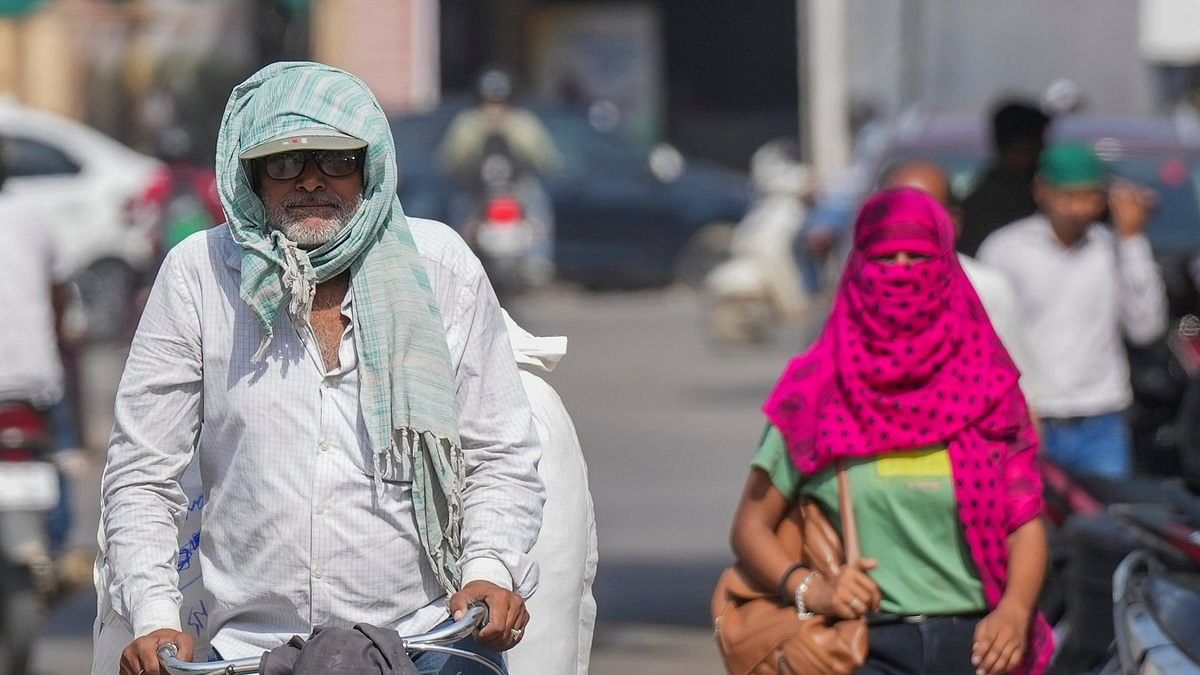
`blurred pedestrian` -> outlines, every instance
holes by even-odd
[[[730,535],[741,568],[754,582],[795,600],[798,611],[834,618],[868,617],[870,653],[859,674],[1043,673],[1052,649],[1052,634],[1035,607],[1046,568],[1046,539],[1041,519],[1041,484],[1036,468],[1038,440],[1018,385],[1019,374],[994,332],[954,253],[954,229],[949,214],[931,197],[913,188],[893,188],[875,194],[861,208],[855,227],[852,252],[826,327],[812,348],[791,362],[764,407],[768,420]],[[800,498],[815,499],[832,523],[841,523],[835,468],[839,463],[847,467],[863,560],[828,579],[786,556],[774,531]]]
[[[1034,410],[1042,421],[1047,455],[1070,470],[1118,478],[1130,475],[1132,468],[1130,432],[1125,414],[1133,399],[1124,338],[1137,345],[1147,345],[1162,335],[1167,325],[1167,307],[1163,282],[1144,231],[1155,200],[1149,190],[1123,182],[1109,184],[1103,164],[1089,146],[1078,143],[1061,143],[1048,148],[1041,158],[1035,188],[1041,212],[998,230],[980,247],[980,260],[1006,274],[1016,290],[1026,342],[1043,380]],[[1098,222],[1107,205],[1112,213],[1112,230]]]
[[[496,299],[478,261],[455,234],[439,223],[406,218],[396,196],[395,147],[385,115],[367,86],[346,72],[311,62],[270,64],[233,89],[218,138],[217,173],[228,226],[197,233],[170,251],[162,265],[129,352],[115,407],[115,421],[102,488],[102,532],[111,614],[127,618],[136,637],[120,656],[121,675],[160,675],[157,648],[174,642],[185,659],[193,656],[193,639],[181,629],[178,569],[185,555],[201,562],[209,605],[203,617],[215,653],[230,659],[257,655],[321,625],[347,627],[363,622],[407,634],[424,632],[462,615],[473,601],[489,605],[491,622],[456,646],[496,663],[520,640],[529,617],[523,602],[537,588],[537,565],[528,555],[541,524],[542,488],[536,469],[540,447]],[[184,552],[177,546],[178,519],[190,506],[178,481],[193,457],[198,457],[205,493],[203,534]],[[419,673],[486,672],[459,656],[426,652],[415,659]]]
[[[1015,290],[1004,274],[963,253],[958,253],[960,265],[977,294],[998,336],[1021,372],[1020,387],[1028,403],[1036,400],[1039,375],[1020,329],[1020,313]],[[953,219],[957,234],[961,235],[961,211],[954,197],[949,178],[940,165],[929,161],[913,160],[893,169],[888,176],[887,187],[911,187],[924,191],[945,207]]]
[[[963,202],[963,228],[957,244],[958,251],[975,256],[981,243],[998,228],[1033,214],[1038,209],[1033,194],[1033,179],[1037,169],[1037,161],[1045,145],[1045,135],[1051,119],[1034,104],[1018,100],[1003,101],[995,108],[992,117],[992,137],[995,155],[977,184]]]

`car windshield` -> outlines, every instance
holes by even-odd
[[[1153,189],[1157,194],[1158,206],[1148,227],[1148,235],[1155,250],[1161,253],[1186,252],[1200,249],[1200,159],[1189,153],[1164,151],[1160,152],[1127,155],[1108,161],[1111,174]],[[889,172],[906,162],[914,160],[934,161],[949,173],[955,199],[962,200],[969,193],[979,178],[987,159],[983,152],[957,148],[913,148],[897,148],[887,154],[876,177],[875,186],[882,184]]]

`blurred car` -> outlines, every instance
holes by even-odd
[[[647,153],[617,131],[604,131],[591,123],[586,111],[564,108],[533,108],[554,141],[563,164],[560,172],[540,177],[553,205],[555,224],[554,262],[559,277],[592,287],[617,288],[661,284],[676,280],[697,284],[726,253],[733,227],[749,208],[750,189],[744,176],[707,163],[687,160],[667,145]],[[448,104],[431,112],[393,118],[391,122],[396,143],[400,178],[398,192],[407,214],[438,219],[460,229],[464,224],[450,222],[451,203],[459,189],[437,164],[437,150],[453,118],[466,104]]]
[[[3,189],[30,196],[44,205],[44,221],[52,228],[62,268],[77,285],[85,307],[89,335],[95,339],[111,339],[125,334],[133,311],[131,301],[145,271],[153,263],[155,232],[158,228],[169,191],[169,175],[164,165],[152,157],[142,155],[93,129],[70,119],[0,100],[0,129],[9,178]]]

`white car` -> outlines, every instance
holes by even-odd
[[[171,178],[165,163],[139,153],[93,129],[72,120],[7,101],[0,101],[0,136],[9,177],[2,189],[35,197],[45,205],[44,220],[53,230],[62,267],[77,285],[86,309],[90,336],[105,340],[122,336],[132,317],[132,301],[143,275],[154,264],[156,235],[170,190]]]

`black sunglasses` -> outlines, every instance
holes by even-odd
[[[274,180],[289,180],[297,178],[305,171],[310,158],[314,161],[320,172],[329,177],[339,178],[351,175],[361,167],[364,159],[364,154],[361,150],[345,151],[323,150],[310,150],[308,151],[293,151],[274,154],[258,160],[266,176]]]

